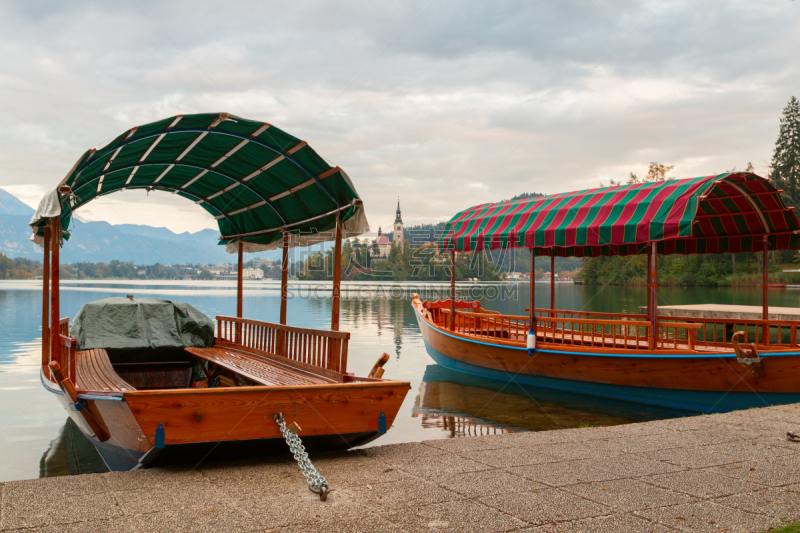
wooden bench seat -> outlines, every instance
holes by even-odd
[[[246,377],[251,380],[262,385],[271,386],[296,386],[335,383],[342,381],[322,373],[317,373],[310,369],[300,368],[289,360],[285,362],[236,349],[224,347],[215,347],[213,348],[186,348],[187,351],[200,358]]]
[[[135,391],[136,389],[122,379],[113,368],[105,349],[93,349],[85,351],[77,351],[75,355],[77,388],[92,391],[114,392]]]

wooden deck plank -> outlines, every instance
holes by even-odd
[[[289,359],[285,363],[243,351],[225,347],[227,348],[186,348],[189,352],[196,356],[235,372],[263,385],[272,386],[293,386],[333,383],[339,382],[334,378],[295,367]]]

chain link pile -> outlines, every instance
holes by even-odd
[[[320,495],[320,500],[325,501],[330,490],[329,486],[326,480],[316,469],[310,460],[300,439],[297,435],[287,428],[286,423],[281,412],[275,414],[274,419],[280,430],[309,485],[309,489],[313,492]]]

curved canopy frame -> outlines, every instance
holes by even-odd
[[[86,151],[60,184],[56,192],[46,196],[30,225],[34,228],[34,240],[42,235],[47,218],[60,214],[62,227],[67,228],[73,212],[97,197],[128,189],[141,189],[171,192],[197,203],[218,220],[221,244],[226,244],[229,252],[237,252],[239,242],[244,242],[244,251],[252,252],[282,247],[284,232],[292,233],[291,246],[300,246],[326,239],[319,233],[332,233],[338,220],[349,238],[369,230],[363,204],[347,174],[340,167],[331,167],[306,143],[269,124],[252,121],[224,113],[211,114],[179,115],[128,130],[102,148]]]
[[[440,250],[473,251],[508,248],[531,248],[537,256],[553,255],[582,257],[643,254],[649,243],[655,243],[659,254],[684,254],[763,251],[763,236],[767,234],[768,250],[800,249],[800,224],[793,208],[785,205],[778,190],[767,180],[751,173],[727,173],[699,178],[617,186],[479,205],[460,212],[447,223],[438,244]]]

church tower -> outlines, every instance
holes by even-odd
[[[396,218],[394,222],[394,229],[393,242],[397,245],[398,249],[402,251],[403,247],[403,222],[402,222],[400,206],[398,197],[398,201],[396,214]]]

